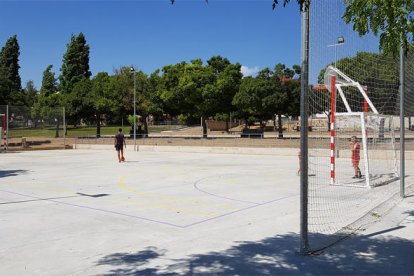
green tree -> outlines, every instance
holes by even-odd
[[[400,46],[401,44],[408,52],[410,40],[413,41],[414,31],[414,19],[412,16],[414,12],[414,2],[411,0],[345,0],[347,7],[343,17],[346,23],[353,23],[353,29],[361,35],[365,35],[371,31],[375,35],[380,37],[380,48],[385,53],[398,54]]]
[[[12,90],[9,96],[8,103],[13,105],[16,106],[27,106],[25,96],[22,90],[18,91],[14,90],[13,92]]]
[[[207,137],[207,127],[206,120],[213,117],[218,114],[228,113],[235,109],[231,104],[233,98],[238,90],[242,77],[240,64],[231,64],[228,59],[218,56],[214,56],[207,61],[207,65],[204,65],[201,59],[194,59],[190,63],[182,62],[178,64],[163,67],[163,74],[160,79],[161,85],[158,85],[158,91],[161,91],[159,99],[161,99],[165,104],[163,109],[172,116],[180,116],[187,119],[187,124],[202,118],[203,133],[203,137]],[[157,107],[161,106],[157,103]]]
[[[18,63],[19,61],[20,49],[16,34],[7,40],[4,47],[3,46],[0,52],[0,87],[2,94],[1,100],[0,104],[10,104],[10,103],[15,105],[22,104],[21,85],[21,79],[19,73],[20,67]]]
[[[273,77],[274,81],[280,83],[280,85],[274,94],[270,96],[267,100],[269,105],[274,111],[278,118],[278,138],[283,138],[282,115],[289,116],[298,116],[300,112],[300,80],[294,79],[295,75],[300,75],[300,67],[294,64],[293,69],[287,67],[283,64],[278,63],[275,67]]]
[[[250,77],[244,78],[240,86],[239,90],[234,97],[233,104],[237,109],[237,114],[245,120],[246,127],[255,121],[260,121],[261,127],[265,126],[267,120],[272,118],[273,113],[268,102],[269,97],[278,90],[278,82],[272,81],[271,76],[265,76],[269,71],[267,68],[261,71],[256,78]]]
[[[185,68],[188,66],[186,62],[182,62],[174,65],[168,65],[163,67],[162,71],[160,91],[160,97],[164,104],[165,112],[173,117],[177,116],[181,114],[185,114],[185,110],[187,110],[185,95],[183,95],[181,90],[180,92],[178,88],[180,80],[185,71]]]
[[[122,120],[126,120],[128,115],[133,113],[133,78],[129,67],[124,66],[116,70],[114,75],[110,77],[109,86],[110,91],[112,91],[113,99],[114,103],[111,107],[111,112],[113,115],[113,120],[120,123]]]
[[[247,125],[254,119],[260,121],[262,129],[265,125],[267,120],[274,119],[275,113],[278,118],[278,124],[279,138],[283,138],[282,115],[291,116],[298,116],[300,104],[300,79],[292,79],[296,74],[300,74],[300,68],[296,64],[293,69],[288,68],[283,64],[276,64],[274,71],[268,68],[263,69],[257,74],[256,78],[250,77],[244,78],[239,91],[235,96],[232,103],[237,107],[238,113],[245,120]]]
[[[132,82],[131,96],[131,100],[129,104],[133,110],[133,97],[135,93],[136,113],[138,120],[136,118],[136,125],[137,134],[142,135],[142,134],[147,135],[148,133],[148,118],[150,115],[152,106],[150,93],[149,91],[148,76],[144,72],[140,70],[132,72],[130,68],[129,78]],[[132,118],[132,123],[135,116],[132,115],[128,118]],[[133,123],[132,124],[131,134],[133,134]],[[135,79],[135,92],[134,90],[134,77]],[[142,131],[142,124],[144,128]]]
[[[203,101],[203,93],[208,94],[211,87],[206,85],[211,84],[212,69],[202,65],[201,60],[192,60],[190,64],[186,64],[184,71],[179,80],[178,86],[175,91],[180,100],[183,113],[181,114],[195,118],[202,118],[203,133],[203,137],[207,136],[206,118],[210,107],[208,101]]]
[[[160,75],[160,70],[158,69],[155,71],[149,76],[148,81],[148,94],[150,102],[149,111],[155,121],[162,119],[164,114],[165,114],[165,104],[162,100],[161,96],[163,88],[162,81],[162,79]]]
[[[110,76],[105,72],[99,72],[92,80],[92,85],[91,92],[88,97],[90,105],[93,109],[93,115],[96,121],[97,130],[96,133],[97,137],[100,137],[101,131],[101,125],[102,117],[104,114],[107,120],[113,115],[110,112],[114,110],[113,106],[115,103],[115,99],[111,89],[110,88]]]
[[[32,107],[35,101],[38,94],[38,91],[34,85],[34,83],[32,80],[28,80],[25,87],[23,90],[23,94],[25,99],[26,106],[31,107]]]
[[[352,79],[358,82],[363,86],[367,86],[370,99],[380,114],[396,114],[396,109],[398,106],[399,67],[398,60],[390,63],[391,56],[384,53],[381,54],[365,52],[358,52],[355,56],[341,59],[337,61],[337,68],[351,68],[353,69],[344,73]],[[364,100],[360,94],[353,90],[347,93],[354,93],[348,97],[353,98],[356,103],[362,103]],[[357,106],[350,104],[353,112],[363,111],[363,105],[361,104]],[[318,82],[322,84],[324,80],[325,69],[322,69],[319,74],[318,78]],[[344,110],[345,106],[340,100],[337,105],[337,110]]]
[[[7,74],[5,68],[1,68],[0,66],[0,105],[6,105],[8,104],[11,92],[11,88],[12,86],[11,82],[7,76]]]
[[[49,65],[45,70],[43,73],[42,83],[40,91],[40,94],[42,94],[46,96],[48,96],[57,92],[57,81],[55,75],[55,73],[51,72],[53,65]]]
[[[81,121],[82,118],[88,121],[92,120],[94,115],[94,110],[91,101],[92,82],[89,78],[84,78],[77,82],[74,86],[71,93],[65,94],[62,93],[61,96],[65,106],[70,108],[66,108],[66,113],[69,119],[69,122],[75,124],[75,125]]]
[[[203,92],[203,103],[205,103],[206,112],[205,116],[215,116],[221,114],[228,114],[231,112],[235,111],[232,101],[235,95],[239,90],[241,82],[243,76],[241,72],[241,66],[239,63],[233,64],[226,58],[222,58],[221,56],[214,56],[206,62],[212,70],[211,83],[206,86]],[[228,122],[227,117],[225,122]]]
[[[343,16],[345,23],[353,23],[353,29],[361,35],[365,35],[371,32],[380,36],[380,48],[384,53],[396,55],[398,54],[400,46],[403,46],[406,53],[409,49],[409,43],[414,41],[414,19],[412,15],[414,11],[414,2],[411,0],[345,0],[346,10]],[[296,0],[301,9],[309,6],[311,0]],[[278,4],[279,0],[273,0],[273,8],[275,9]],[[283,3],[284,6],[290,2],[290,0],[284,0]]]
[[[91,89],[92,85],[88,81],[91,75],[89,68],[89,45],[87,45],[85,37],[82,32],[77,36],[71,35],[71,40],[67,45],[67,50],[64,55],[61,69],[61,74],[59,77],[60,82],[58,87],[59,91],[62,96],[62,102],[65,106],[68,117],[68,121],[76,125],[79,120],[89,116],[90,110],[88,104],[88,95],[91,91],[86,89]]]
[[[72,93],[71,92],[77,82],[80,82],[83,78],[90,79],[91,73],[89,67],[89,51],[90,53],[89,45],[87,45],[85,36],[81,33],[77,36],[71,35],[71,39],[67,46],[66,52],[63,57],[62,65],[61,70],[61,74],[59,77],[60,83],[59,87],[59,91],[64,94]]]
[[[57,94],[56,81],[55,74],[51,70],[53,66],[49,65],[43,73],[42,83],[39,94],[37,97],[32,109],[32,116],[34,119],[36,128],[42,121],[61,117],[60,113],[62,104],[61,101],[61,95]],[[59,120],[57,120],[56,125],[56,137],[59,137]]]

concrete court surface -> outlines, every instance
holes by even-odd
[[[304,257],[297,254],[299,243],[299,179],[296,175],[297,163],[296,149],[292,149],[292,154],[287,156],[172,152],[126,152],[127,163],[118,163],[114,150],[80,150],[15,152],[0,154],[0,275],[258,275],[313,274],[322,275],[355,274],[414,275],[414,196],[409,196],[380,221],[364,232],[341,243],[318,256]]]

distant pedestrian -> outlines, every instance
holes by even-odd
[[[118,132],[119,133],[115,135],[114,145],[117,152],[118,160],[120,162],[125,161],[125,160],[123,152],[123,147],[125,146],[126,149],[126,143],[124,135],[122,132],[122,128],[119,128]]]
[[[297,174],[299,176],[301,172],[301,162],[302,158],[301,154],[301,150],[300,148],[298,152],[298,156],[299,164]]]
[[[352,136],[350,146],[352,154],[352,165],[354,169],[354,172],[355,174],[353,178],[360,178],[362,177],[361,172],[359,167],[360,157],[360,145],[357,141],[357,137],[356,136]]]

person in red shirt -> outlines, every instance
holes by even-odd
[[[125,145],[126,148],[126,144],[124,135],[122,132],[122,128],[119,128],[118,132],[119,133],[115,135],[114,146],[117,152],[118,158],[119,163],[120,162],[125,160],[123,153],[123,146]]]
[[[350,147],[352,152],[352,165],[354,169],[355,175],[353,178],[360,178],[362,177],[361,172],[359,167],[360,157],[360,145],[357,141],[357,137],[356,136],[352,136],[351,139]]]

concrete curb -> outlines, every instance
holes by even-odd
[[[194,146],[174,146],[152,145],[137,145],[138,151],[151,152],[177,152],[200,153],[240,154],[253,155],[267,155],[290,156],[298,156],[298,148],[260,148],[238,147],[212,147],[204,146],[206,147]],[[114,150],[113,145],[97,144],[73,144],[73,149],[108,150]],[[331,150],[319,150],[314,152],[314,155],[323,156],[329,156]],[[414,151],[406,151],[405,156],[406,160],[414,160]],[[350,151],[341,150],[338,156],[350,158]],[[380,151],[372,151],[370,155],[374,157],[380,155]],[[128,152],[133,151],[133,146],[128,146],[124,151]],[[397,151],[397,155],[399,155],[399,151]]]
[[[229,154],[266,155],[297,156],[298,149],[292,148],[258,148],[236,147],[207,147],[185,146],[164,146],[142,145],[137,145],[138,151],[153,152],[177,152],[200,153],[218,153],[222,154],[225,153]],[[103,150],[114,150],[113,145],[104,145],[82,144],[76,144],[73,149],[80,149]],[[133,146],[128,146],[125,150],[126,152],[133,151]]]

